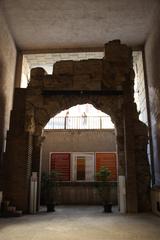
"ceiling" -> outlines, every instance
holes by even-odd
[[[160,1],[158,0],[78,0],[9,0],[1,0],[1,6],[7,22],[17,46],[22,50],[64,48],[72,48],[95,47],[102,47],[104,43],[114,39],[121,39],[121,41],[131,46],[137,46],[143,44],[150,30],[155,10]]]

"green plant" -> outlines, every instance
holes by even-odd
[[[110,189],[109,185],[108,180],[111,175],[111,173],[107,167],[103,166],[102,166],[98,172],[96,174],[96,188],[101,199],[103,203],[103,204],[109,201],[110,197]]]
[[[47,204],[51,204],[56,202],[57,196],[58,183],[57,180],[58,182],[59,173],[57,171],[53,170],[52,171],[48,173],[44,172],[42,173],[41,180],[41,199],[43,199],[43,203],[47,205]]]

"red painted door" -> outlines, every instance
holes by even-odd
[[[110,181],[117,181],[117,170],[116,157],[116,153],[96,153],[96,172],[100,170],[99,169],[103,166],[107,167],[110,171],[111,172],[111,176],[109,178]]]
[[[51,156],[51,170],[56,170],[59,174],[59,180],[64,181],[70,181],[70,153],[52,153]]]

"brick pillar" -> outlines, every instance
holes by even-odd
[[[23,210],[24,212],[28,212],[29,206],[30,179],[31,161],[29,161],[28,155],[29,137],[29,133],[25,132],[24,128],[25,120],[25,99],[26,89],[16,89],[15,91],[13,109],[11,113],[10,128],[7,135],[6,155],[5,160],[5,182],[4,197],[10,201],[14,205],[19,209]]]
[[[138,211],[137,194],[137,190],[136,171],[135,150],[134,121],[134,111],[133,88],[131,81],[130,82],[129,80],[125,82],[124,87],[124,143],[125,157],[126,177],[126,198],[127,212],[131,213],[135,213]]]

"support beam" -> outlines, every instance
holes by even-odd
[[[42,93],[42,95],[47,96],[61,95],[68,96],[116,96],[123,95],[123,91],[121,90],[99,90],[95,91],[87,90],[43,90]]]

